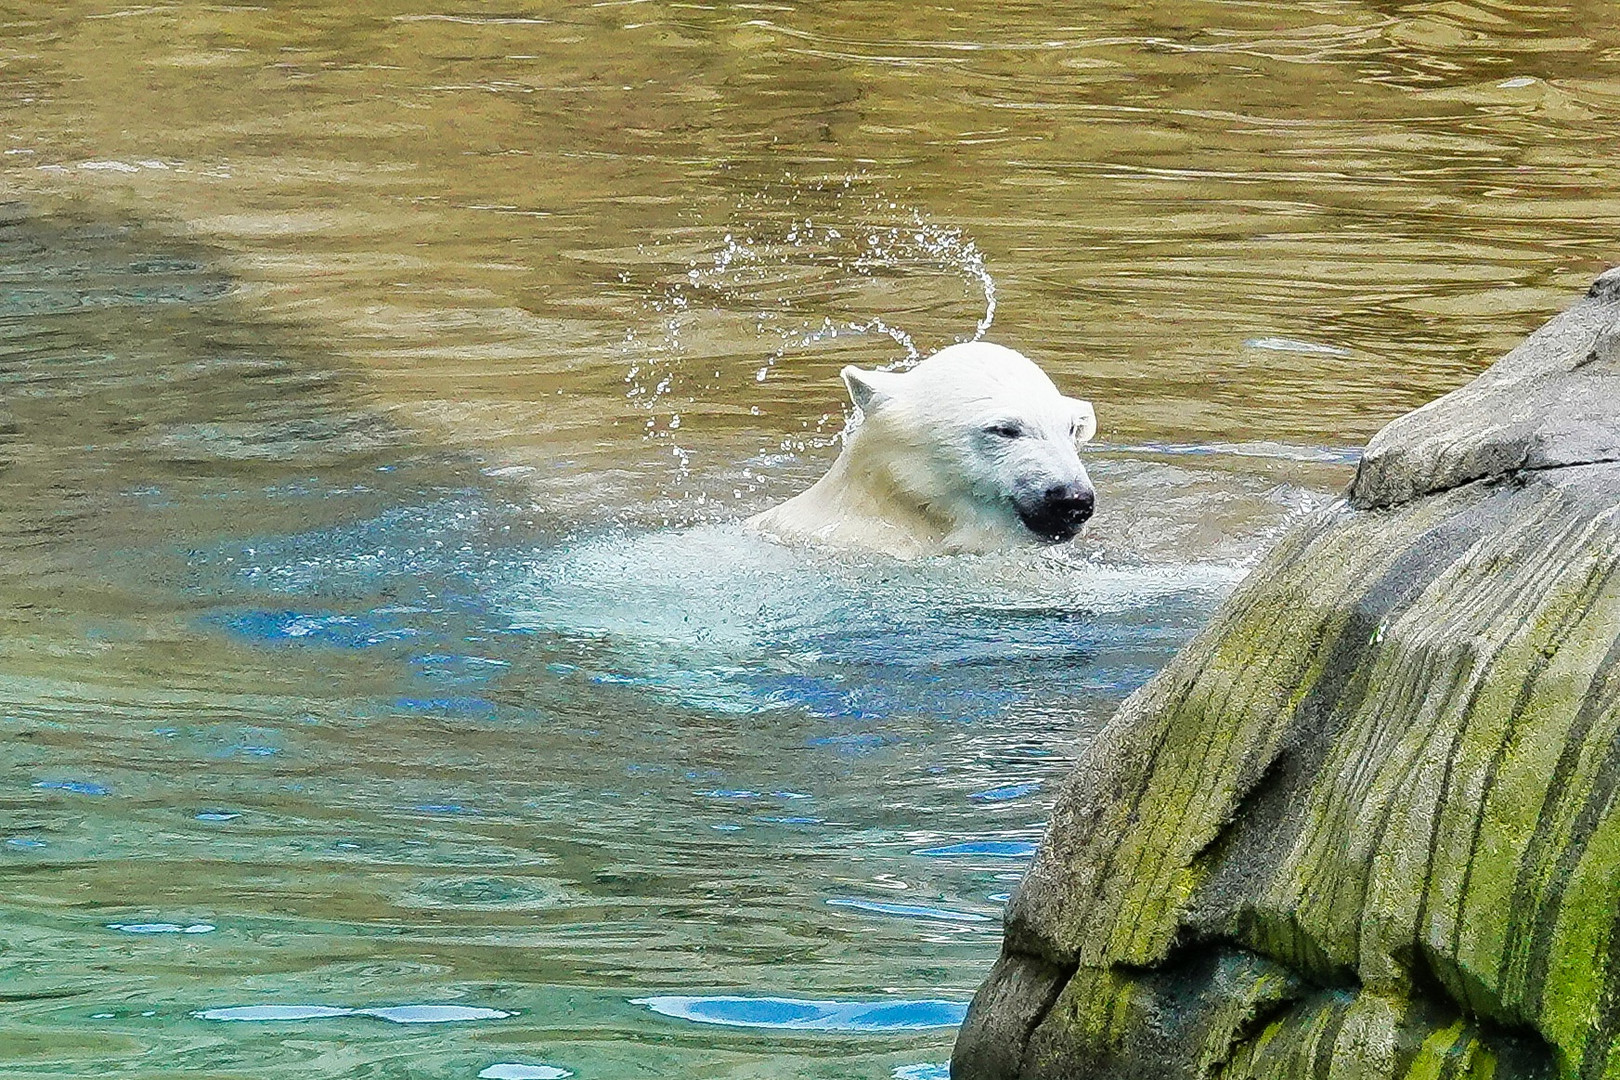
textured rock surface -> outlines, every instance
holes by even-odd
[[[1397,505],[1429,493],[1517,470],[1530,470],[1620,459],[1620,293],[1620,267],[1599,277],[1583,300],[1549,323],[1471,383],[1391,423],[1371,441],[1350,492],[1350,502],[1359,509]]]
[[[1582,300],[1469,386],[1393,423],[1373,441],[1348,500],[1321,513],[1271,554],[1197,640],[1121,709],[1069,779],[1032,868],[1010,905],[1003,954],[975,999],[952,1059],[955,1078],[1620,1077],[1620,462],[1620,275],[1609,274]]]

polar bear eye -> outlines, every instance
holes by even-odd
[[[1002,421],[984,427],[986,434],[1002,438],[1011,439],[1022,437],[1025,433],[1023,426],[1015,422],[1009,421]]]

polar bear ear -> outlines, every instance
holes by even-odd
[[[1067,399],[1073,408],[1074,415],[1073,422],[1074,439],[1077,444],[1083,444],[1090,441],[1096,433],[1096,423],[1095,414],[1092,404],[1088,401],[1072,399]]]
[[[847,366],[842,369],[841,374],[853,403],[864,414],[869,414],[879,408],[893,396],[881,388],[879,384],[889,377],[890,373],[878,371],[865,371],[853,366]]]

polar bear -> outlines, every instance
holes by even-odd
[[[1093,512],[1095,492],[1076,450],[1096,433],[1091,403],[1063,396],[1034,362],[1012,349],[977,341],[945,347],[907,371],[870,371],[845,366],[841,374],[857,412],[844,431],[842,450],[828,472],[804,493],[746,520],[747,527],[782,542],[814,541],[836,547],[876,550],[905,559],[944,553],[980,553],[1033,542],[1056,543],[1071,539]]]

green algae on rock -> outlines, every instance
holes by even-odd
[[[975,999],[952,1057],[955,1078],[1239,1078],[1620,1077],[1620,452],[1620,272],[1607,273],[1582,300],[1469,385],[1391,424],[1372,441],[1347,500],[1322,511],[1276,548],[1194,642],[1120,710],[1068,779],[1034,863],[1009,907],[1003,954]]]

